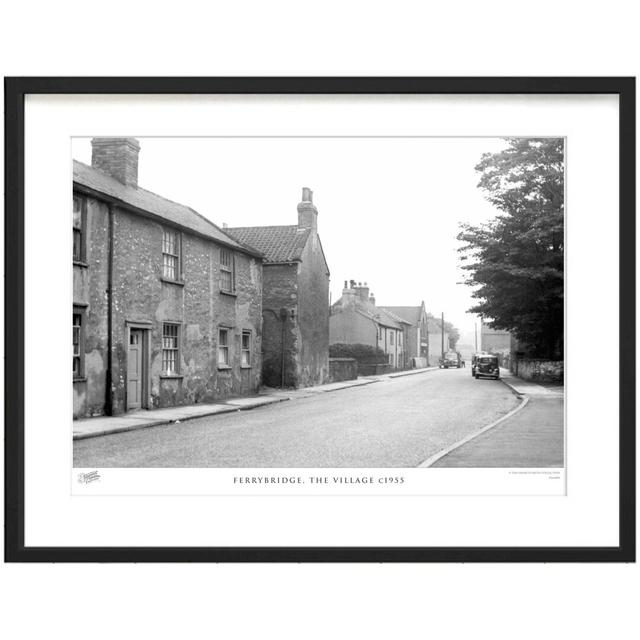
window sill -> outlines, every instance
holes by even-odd
[[[73,380],[74,383],[78,382],[86,382],[88,378],[84,377],[74,377]]]
[[[218,364],[217,369],[220,370],[225,371],[229,371],[233,368],[232,367],[228,365],[224,365]]]
[[[161,282],[178,286],[183,287],[184,287],[184,283],[185,284],[183,280],[174,280],[169,278],[161,277],[160,278]]]
[[[88,263],[87,263],[83,261],[73,260],[73,265],[76,266],[84,268],[88,268],[89,267]]]
[[[234,298],[237,297],[237,293],[233,291],[231,291],[220,289],[220,293],[227,296],[234,297]]]
[[[252,365],[241,365],[241,369],[251,369],[252,367]]]
[[[164,373],[159,375],[160,379],[166,379],[170,380],[175,379],[182,379],[185,377],[181,374],[168,374]]]

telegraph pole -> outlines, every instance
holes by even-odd
[[[444,314],[442,311],[441,316],[441,342],[442,358],[444,361],[444,353],[445,355],[444,346]]]
[[[475,339],[475,352],[478,352],[478,348],[477,329],[477,320],[475,323],[474,321]]]

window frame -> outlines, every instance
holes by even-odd
[[[240,362],[241,368],[251,368],[253,364],[252,360],[253,340],[253,334],[251,330],[243,330],[241,334],[241,345],[240,343],[241,353]],[[245,337],[248,337],[248,345],[246,348],[244,345],[244,341]],[[247,363],[244,362],[244,357],[247,353]]]
[[[85,195],[79,192],[73,192],[72,211],[72,216],[74,216],[72,220],[72,259],[74,264],[86,265],[86,231],[87,209],[87,199]],[[75,221],[75,203],[77,199],[80,203],[80,224],[77,228]],[[75,234],[77,230],[80,234],[79,247],[79,254],[75,253],[76,244],[75,239]]]
[[[74,381],[82,381],[86,379],[85,374],[85,323],[86,318],[85,309],[74,305],[72,311],[72,375]],[[75,354],[75,330],[77,326],[79,328],[78,335],[78,355]],[[75,372],[75,364],[76,358],[78,361],[78,373]],[[76,316],[80,318],[80,324],[76,326],[75,322]]]
[[[163,321],[162,325],[161,344],[161,357],[162,377],[179,377],[181,374],[180,359],[181,361],[181,324],[176,322],[167,322]],[[171,371],[165,367],[165,363],[169,363],[170,359],[165,356],[165,352],[169,352],[175,355],[171,360],[174,363],[175,370]],[[175,347],[165,347],[165,339],[175,339]],[[175,336],[166,334],[164,329],[170,327],[175,329]]]
[[[162,243],[161,247],[162,253],[162,263],[161,267],[162,275],[162,279],[171,282],[182,282],[182,233],[177,229],[172,227],[162,226]],[[167,261],[165,255],[175,260],[175,273],[173,277],[167,273]],[[171,253],[165,250],[168,246],[166,239],[169,234],[172,234],[175,240],[174,245],[176,253]]]
[[[222,293],[233,294],[235,293],[235,253],[232,249],[225,247],[220,247],[219,254],[220,277],[219,282],[220,290]],[[226,279],[226,274],[229,274],[230,288],[226,288],[223,279],[223,274]],[[223,258],[227,254],[229,258],[228,265]]]
[[[217,365],[218,369],[227,369],[231,368],[231,356],[229,340],[231,333],[231,328],[226,326],[220,326],[218,329],[217,354]],[[225,353],[225,357],[222,362],[220,358],[221,353]],[[225,341],[223,345],[222,336],[223,332],[225,335]]]

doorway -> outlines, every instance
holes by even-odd
[[[146,393],[148,373],[148,330],[131,327],[129,330],[129,338],[127,364],[127,410],[131,410],[147,408],[147,393]]]

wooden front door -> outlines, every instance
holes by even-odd
[[[143,400],[144,380],[144,335],[143,330],[139,329],[131,328],[129,334],[129,346],[127,364],[127,410],[139,409],[145,405]]]

